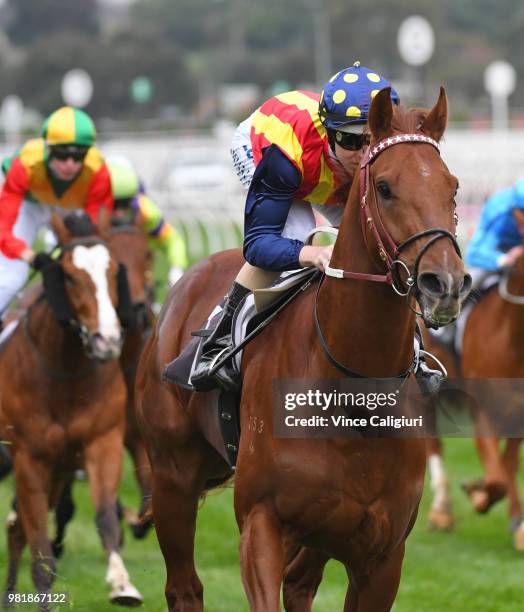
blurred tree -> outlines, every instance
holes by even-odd
[[[63,33],[52,38],[41,38],[28,48],[26,60],[22,69],[17,71],[13,89],[28,104],[33,105],[45,114],[62,104],[61,93],[61,79],[70,68],[84,68],[94,81],[94,93],[93,98],[86,110],[96,116],[111,116],[118,118],[134,115],[154,115],[162,105],[178,104],[185,107],[190,107],[195,98],[196,87],[184,67],[180,51],[173,43],[153,30],[143,28],[139,30],[129,29],[100,40],[94,46],[91,38],[69,32]],[[152,81],[154,96],[147,104],[139,105],[132,100],[129,92],[130,84],[138,76],[146,76]]]
[[[449,21],[451,26],[457,27],[462,31],[487,37],[492,42],[506,42],[514,24],[514,19],[518,14],[522,15],[522,0],[478,0],[460,0],[460,2],[448,1]]]
[[[40,37],[54,35],[64,31],[74,31],[92,35],[97,33],[99,29],[98,22],[98,9],[97,0],[83,0],[79,1],[65,0],[6,0],[7,20],[6,30],[12,42],[19,45],[31,43]]]

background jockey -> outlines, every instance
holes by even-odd
[[[114,203],[113,216],[142,227],[148,236],[151,249],[155,252],[162,252],[169,266],[167,280],[170,286],[174,285],[181,276],[188,265],[185,240],[163,217],[157,205],[147,196],[135,170],[129,161],[122,159],[108,160]]]
[[[466,256],[466,262],[475,281],[487,271],[495,271],[503,267],[514,265],[519,257],[524,251],[523,243],[524,237],[524,179],[519,179],[512,188],[499,191],[492,195],[485,203],[478,226],[468,246]]]
[[[94,124],[88,115],[80,110],[65,106],[52,113],[44,123],[40,138],[28,140],[13,157],[5,159],[2,164],[5,180],[0,197],[0,317],[26,280],[29,268],[35,257],[31,245],[39,229],[47,224],[50,219],[53,206],[62,209],[84,209],[95,223],[99,210],[104,205],[111,212],[113,204],[109,173],[101,154],[95,146],[96,132]]]
[[[306,246],[303,239],[315,225],[312,207],[319,209],[333,224],[338,225],[364,147],[369,141],[369,134],[365,129],[372,99],[381,89],[392,86],[384,77],[357,62],[352,66],[340,71],[331,78],[320,95],[307,91],[294,91],[278,95],[268,100],[237,128],[232,144],[232,156],[240,180],[248,190],[245,208],[244,264],[230,290],[217,326],[204,344],[202,356],[190,380],[196,389],[203,391],[219,386],[231,390],[239,388],[235,370],[226,363],[212,378],[208,374],[218,355],[231,345],[231,326],[233,315],[239,303],[250,291],[267,286],[284,271],[313,265],[323,271],[330,260],[333,246]],[[391,97],[394,104],[399,104],[399,97],[392,87]]]

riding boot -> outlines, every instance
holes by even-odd
[[[424,354],[424,349],[421,335],[419,330],[417,327],[415,334],[415,336],[419,344],[419,350],[418,365],[415,374],[420,390],[423,396],[427,396],[438,393],[445,377],[444,373],[438,369],[432,369],[427,365]]]
[[[232,363],[226,363],[210,377],[209,372],[215,364],[219,356],[226,353],[232,345],[232,322],[235,311],[245,296],[249,294],[250,290],[236,282],[234,282],[224,305],[218,324],[212,333],[203,344],[203,352],[195,369],[190,382],[197,391],[208,391],[215,388],[220,387],[228,391],[236,391],[241,387],[237,372]]]

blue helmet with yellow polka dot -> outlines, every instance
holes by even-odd
[[[391,98],[394,104],[399,104],[399,96],[388,81],[378,73],[360,65],[360,62],[355,62],[352,66],[340,71],[333,76],[325,86],[321,94],[319,105],[319,113],[321,121],[326,129],[339,129],[343,126],[362,126],[367,123],[368,115],[373,97],[382,89],[391,86]]]

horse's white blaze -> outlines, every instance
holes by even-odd
[[[86,271],[90,276],[96,288],[96,296],[98,307],[98,332],[104,338],[114,338],[120,336],[120,328],[117,316],[110,297],[109,292],[107,278],[107,272],[110,262],[110,255],[108,249],[103,245],[99,244],[94,246],[88,247],[81,245],[75,247],[72,254],[73,264],[78,268]]]

